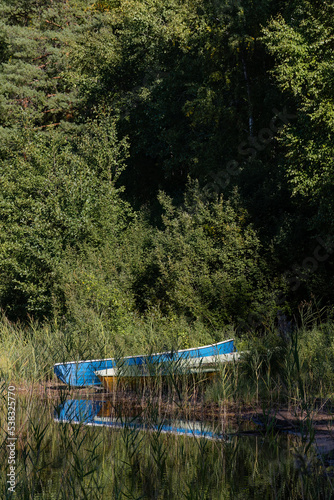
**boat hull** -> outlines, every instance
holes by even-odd
[[[192,376],[203,382],[214,378],[222,364],[239,360],[240,355],[236,352],[198,358],[183,359],[166,363],[166,362],[157,363],[153,365],[129,366],[130,367],[112,368],[95,371],[96,374],[107,391],[112,392],[116,390],[121,384],[128,388],[134,388],[139,386],[150,385],[158,377],[163,381],[168,381],[169,376]]]
[[[72,387],[99,386],[101,382],[95,372],[110,369],[118,369],[122,368],[131,369],[131,367],[144,367],[149,370],[153,369],[161,363],[177,362],[180,360],[189,360],[199,358],[204,359],[209,357],[232,353],[235,351],[233,338],[219,343],[196,348],[180,350],[141,356],[130,356],[117,360],[114,358],[58,363],[54,366],[54,371],[58,378],[64,383]]]

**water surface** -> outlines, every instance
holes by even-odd
[[[220,499],[325,499],[334,498],[332,484],[332,469],[330,457],[319,455],[314,447],[308,445],[308,441],[288,434],[238,435],[235,428],[231,433],[226,422],[216,420],[203,422],[177,418],[165,419],[154,405],[144,412],[128,412],[124,415],[118,405],[111,402],[79,399],[66,399],[59,404],[36,398],[19,398],[17,420],[19,435],[16,443],[17,461],[17,477],[16,498],[57,499]],[[6,474],[6,449],[2,445],[1,452],[2,471]],[[1,498],[9,498],[3,474],[1,481]]]

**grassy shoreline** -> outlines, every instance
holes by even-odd
[[[123,335],[105,331],[103,327],[77,334],[75,328],[70,329],[69,325],[61,325],[56,322],[40,324],[32,321],[28,326],[10,322],[3,316],[0,320],[0,379],[5,382],[12,381],[19,386],[25,383],[42,384],[58,382],[52,370],[55,363],[78,359],[91,359],[140,354],[187,347],[193,347],[234,337],[238,351],[245,351],[240,362],[222,365],[214,382],[206,385],[202,391],[203,400],[215,402],[226,401],[265,404],[266,408],[277,404],[291,406],[301,405],[304,409],[318,401],[331,400],[334,390],[334,321],[305,323],[287,333],[279,331],[274,324],[268,326],[261,336],[250,334],[238,335],[232,327],[227,327],[223,332],[213,332],[200,326],[186,325],[182,319],[178,321],[158,318],[157,323],[153,328],[151,318],[145,322],[134,321]]]

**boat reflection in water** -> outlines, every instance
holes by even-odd
[[[96,426],[107,426],[116,429],[136,429],[146,431],[157,431],[160,433],[167,433],[214,440],[226,440],[227,436],[219,433],[210,425],[198,421],[168,420],[164,419],[157,422],[155,418],[153,422],[138,416],[134,417],[114,416],[115,411],[112,405],[109,401],[80,400],[67,400],[55,410],[55,421],[65,423],[81,423],[85,425]]]

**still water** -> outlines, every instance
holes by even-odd
[[[58,404],[32,397],[19,400],[17,419],[18,438],[16,442],[16,487],[14,495],[8,492],[5,481],[7,471],[5,441],[1,448],[1,498],[44,499],[206,499],[256,499],[334,499],[331,456],[319,455],[315,447],[293,435],[272,433],[249,435],[230,428],[227,422],[217,420],[201,422],[183,418],[164,418],[160,409],[151,404],[145,412],[127,410],[111,401],[102,401],[78,399],[66,399]]]

